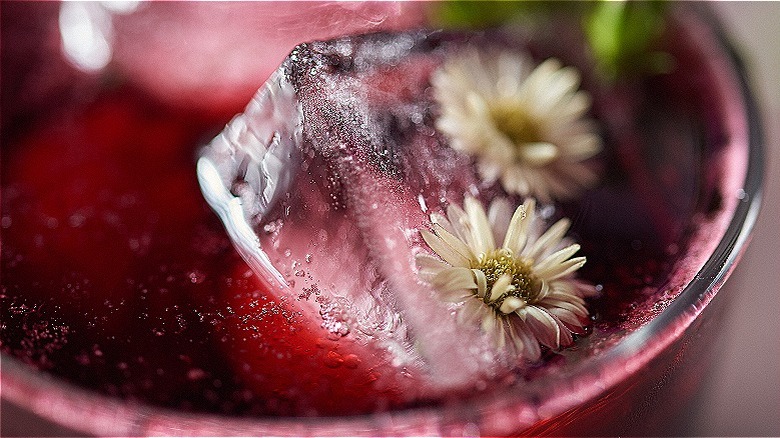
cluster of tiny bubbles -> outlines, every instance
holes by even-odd
[[[313,294],[316,297],[320,296],[320,291],[317,285],[315,284],[310,286],[301,288],[301,292],[298,296],[298,300],[306,300],[310,299]]]
[[[47,369],[54,366],[50,357],[67,344],[72,333],[71,327],[55,316],[47,315],[43,308],[45,304],[35,304],[29,305],[23,302],[6,302],[9,292],[4,285],[0,305],[4,313],[0,321],[0,346],[4,352],[10,352],[26,361],[34,364],[40,368]],[[49,306],[49,310],[57,310],[59,306]]]
[[[348,335],[350,331],[350,327],[344,316],[346,312],[343,306],[336,299],[332,299],[320,294],[316,300],[320,305],[320,309],[319,312],[322,319],[322,323],[321,326],[330,333],[339,337],[342,337]]]
[[[267,234],[274,236],[278,235],[279,232],[283,225],[283,221],[280,219],[276,219],[278,220],[271,221],[263,225],[262,230]]]

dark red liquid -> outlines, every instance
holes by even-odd
[[[194,147],[203,135],[215,128],[157,106],[132,90],[121,88],[108,92],[77,108],[64,106],[34,124],[34,128],[9,139],[4,129],[2,263],[3,281],[3,349],[35,365],[110,394],[147,398],[162,404],[189,404],[201,409],[213,409],[230,400],[224,391],[233,384],[223,361],[204,360],[213,349],[209,316],[219,308],[207,306],[217,298],[220,288],[234,274],[229,270],[238,261],[217,220],[198,197],[198,184],[192,172]]]

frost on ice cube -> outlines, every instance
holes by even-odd
[[[394,34],[376,34],[299,45],[249,104],[204,151],[197,168],[205,197],[222,219],[236,247],[259,276],[267,281],[270,292],[295,303],[312,324],[319,324],[335,337],[350,337],[357,345],[380,349],[392,365],[417,378],[428,391],[461,387],[479,376],[495,374],[507,358],[492,349],[475,326],[472,331],[459,326],[437,294],[417,277],[414,256],[424,246],[418,230],[427,226],[430,212],[443,211],[450,202],[460,204],[467,193],[486,201],[497,194],[495,187],[479,183],[469,158],[446,146],[446,140],[433,128],[435,112],[430,89],[431,74],[446,59],[471,44],[486,46],[501,44],[484,37],[458,34],[417,32]]]

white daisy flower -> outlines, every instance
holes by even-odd
[[[435,126],[449,138],[451,147],[459,151],[476,157],[478,172],[488,183],[499,180],[507,193],[533,196],[545,202],[571,197],[581,189],[596,183],[596,174],[582,162],[601,151],[601,141],[593,121],[584,117],[590,108],[590,98],[586,92],[578,91],[580,76],[576,68],[563,66],[557,59],[549,59],[534,68],[529,59],[516,53],[504,52],[480,55],[476,50],[472,50],[445,63],[432,77],[434,97],[440,106],[441,113]]]
[[[590,318],[583,297],[595,294],[595,287],[575,278],[574,274],[586,261],[585,257],[571,257],[581,248],[564,237],[570,225],[569,219],[561,219],[545,231],[535,219],[535,200],[529,199],[512,213],[506,200],[493,201],[487,214],[477,199],[467,197],[463,209],[454,205],[449,206],[446,216],[431,214],[432,231],[420,230],[423,239],[438,257],[425,253],[415,256],[420,277],[434,286],[443,300],[453,304],[459,323],[468,325],[479,324],[492,341],[493,347],[533,361],[540,359],[540,344],[555,350],[573,343],[572,333],[582,333]]]

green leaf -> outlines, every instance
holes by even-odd
[[[663,32],[665,5],[663,1],[601,1],[593,3],[592,11],[586,15],[583,25],[586,36],[600,70],[610,79],[623,75],[661,68],[663,63],[659,64],[658,60],[665,57],[650,53],[651,49]]]
[[[595,59],[598,70],[605,79],[612,80],[633,74],[654,73],[668,70],[672,62],[668,54],[654,51],[654,46],[663,32],[665,23],[664,17],[666,5],[664,0],[537,1],[533,0],[497,1],[450,0],[431,3],[429,20],[433,25],[446,28],[480,29],[515,24],[536,27],[566,15],[580,20],[585,37]]]
[[[573,12],[579,10],[585,2],[543,1],[534,0],[500,1],[449,0],[433,3],[433,13],[430,21],[435,25],[447,28],[480,28],[495,27],[514,22],[526,21],[533,18],[542,19],[550,13],[559,10],[569,10]]]

